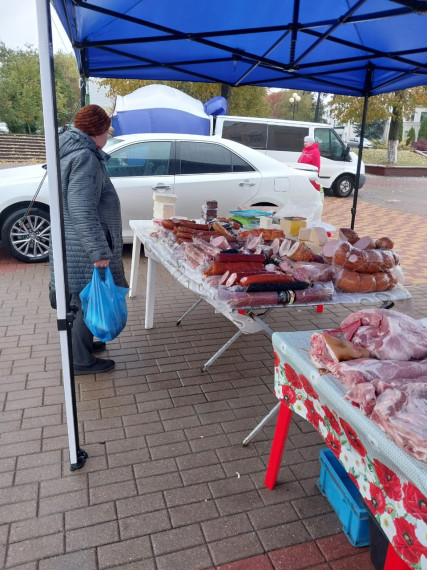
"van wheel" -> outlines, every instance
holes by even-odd
[[[49,258],[50,219],[48,214],[45,210],[34,207],[30,211],[24,220],[27,209],[25,208],[12,212],[4,222],[1,236],[4,249],[12,256],[18,260],[28,263],[46,262]]]
[[[343,198],[350,196],[352,194],[354,187],[354,180],[352,176],[346,174],[339,177],[336,181],[334,185],[334,192],[335,196]]]

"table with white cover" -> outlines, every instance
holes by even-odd
[[[152,220],[130,220],[130,226],[134,233],[129,296],[134,297],[137,293],[137,284],[141,245],[144,244],[144,253],[148,260],[146,295],[145,329],[149,329],[154,327],[154,313],[156,274],[157,265],[161,264],[181,285],[195,293],[198,297],[197,302],[179,319],[178,324],[203,300],[212,305],[216,312],[220,312],[234,324],[238,330],[234,336],[230,339],[205,364],[201,370],[206,370],[242,334],[251,334],[263,331],[270,335],[274,332],[263,320],[269,311],[275,309],[291,309],[310,305],[306,303],[295,303],[291,305],[277,305],[257,307],[241,307],[233,310],[221,296],[221,291],[209,285],[203,273],[193,269],[184,260],[177,258],[169,244],[162,239],[158,239],[152,235],[159,227],[154,225]],[[403,286],[399,285],[392,290],[378,293],[363,294],[337,293],[332,301],[322,302],[322,305],[342,303],[347,304],[379,304],[389,301],[400,304],[399,309],[405,312],[412,311],[412,299],[408,291]],[[320,301],[311,303],[312,306],[318,306]]]
[[[280,409],[265,482],[268,488],[273,489],[279,469],[287,435],[287,431],[293,411],[313,425],[356,484],[363,498],[394,548],[411,567],[418,569],[427,569],[427,463],[416,459],[394,443],[383,430],[343,397],[347,390],[331,373],[324,374],[313,365],[309,356],[310,338],[314,331],[277,332],[272,335],[275,363],[274,390],[279,402]],[[397,568],[396,561],[387,568]]]

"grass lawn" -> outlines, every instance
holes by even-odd
[[[398,160],[397,165],[402,166],[427,166],[427,158],[415,152],[408,150],[398,150],[397,157],[398,155]],[[365,164],[369,164],[386,165],[387,150],[383,149],[363,149],[362,157]],[[350,149],[355,152],[358,153],[358,149]]]

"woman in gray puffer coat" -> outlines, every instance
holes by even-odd
[[[92,278],[94,266],[101,268],[110,267],[116,285],[127,287],[122,260],[122,230],[119,198],[106,170],[105,162],[110,157],[102,150],[108,138],[111,121],[105,111],[97,105],[88,105],[81,108],[75,116],[74,125],[61,135],[59,140],[67,271],[71,304],[78,307],[72,330],[73,361],[75,374],[88,374],[106,372],[114,368],[114,361],[96,358],[93,353],[104,349],[106,344],[99,341],[93,343],[93,336],[83,321],[79,294]],[[51,286],[54,291],[54,272],[51,252],[50,260],[51,274]]]

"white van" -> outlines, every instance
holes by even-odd
[[[304,137],[308,135],[314,137],[319,146],[321,157],[321,165],[319,175],[319,180],[324,189],[330,189],[337,197],[346,197],[351,195],[354,189],[357,164],[357,155],[350,151],[348,147],[330,125],[320,123],[273,119],[229,116],[224,115],[214,118],[213,135],[218,136],[235,141],[255,149],[276,159],[294,166],[302,152]],[[366,180],[364,163],[362,161],[359,183],[359,189],[363,186]],[[297,165],[303,168],[308,165]]]

